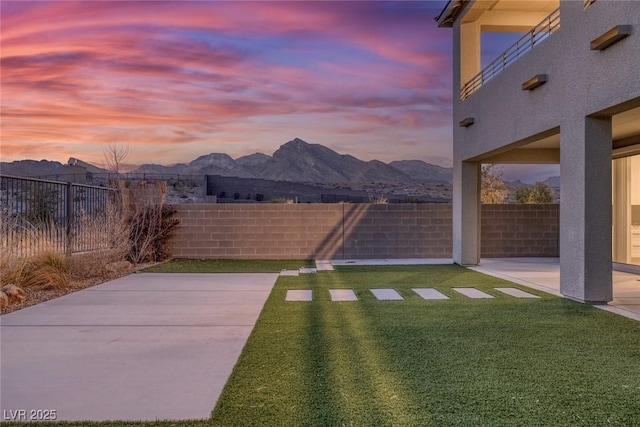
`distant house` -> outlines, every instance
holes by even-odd
[[[567,297],[586,302],[598,303],[612,300],[612,268],[640,269],[640,101],[640,4],[634,1],[450,0],[437,19],[439,27],[451,27],[453,31],[454,181],[454,261],[467,266],[480,263],[480,168],[483,163],[516,164],[559,163],[561,175],[560,224],[560,291]],[[489,32],[519,32],[523,37],[492,62],[481,64],[484,42]]]

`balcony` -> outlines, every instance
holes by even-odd
[[[460,97],[463,101],[488,81],[497,75],[509,65],[516,61],[522,56],[546,39],[560,27],[560,11],[558,7],[534,27],[515,43],[466,83],[461,89]]]

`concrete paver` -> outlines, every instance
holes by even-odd
[[[403,300],[403,297],[394,289],[387,289],[380,288],[376,289],[370,289],[373,295],[379,300]]]
[[[279,275],[282,276],[299,276],[299,270],[282,270]]]
[[[516,298],[532,298],[534,299],[541,298],[537,295],[535,295],[521,290],[516,288],[493,288],[496,290]]]
[[[413,288],[412,290],[425,300],[446,300],[450,298],[435,289],[431,288]]]
[[[0,411],[24,409],[56,409],[58,420],[140,420],[208,418],[234,366],[278,275],[274,274],[148,274],[128,276],[0,317],[2,356],[0,387],[1,394]]]
[[[332,271],[335,269],[334,268],[330,260],[316,260],[315,262],[317,271]]]
[[[356,295],[353,290],[349,289],[331,289],[329,290],[332,301],[357,301],[358,299]]]
[[[450,258],[407,258],[405,259],[356,259],[332,260],[331,262],[333,266],[365,266],[388,265],[440,265],[453,264],[453,260]]]
[[[455,291],[461,294],[470,298],[477,299],[488,299],[495,298],[491,295],[474,288],[451,288]]]
[[[312,301],[312,290],[288,290],[286,296],[285,300],[288,301]]]

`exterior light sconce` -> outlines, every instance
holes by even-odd
[[[529,91],[533,90],[547,82],[547,75],[545,74],[538,74],[533,77],[522,84],[522,90],[529,90]]]
[[[472,117],[466,117],[461,121],[459,122],[459,126],[462,127],[468,127],[474,124],[474,118]]]
[[[614,44],[623,39],[627,37],[631,34],[631,25],[619,25],[614,27],[610,30],[590,42],[590,50],[604,50]]]

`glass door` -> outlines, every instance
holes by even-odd
[[[612,232],[613,242],[613,262],[640,266],[640,154],[613,160],[612,169],[613,187],[612,191],[613,205],[613,228]]]

